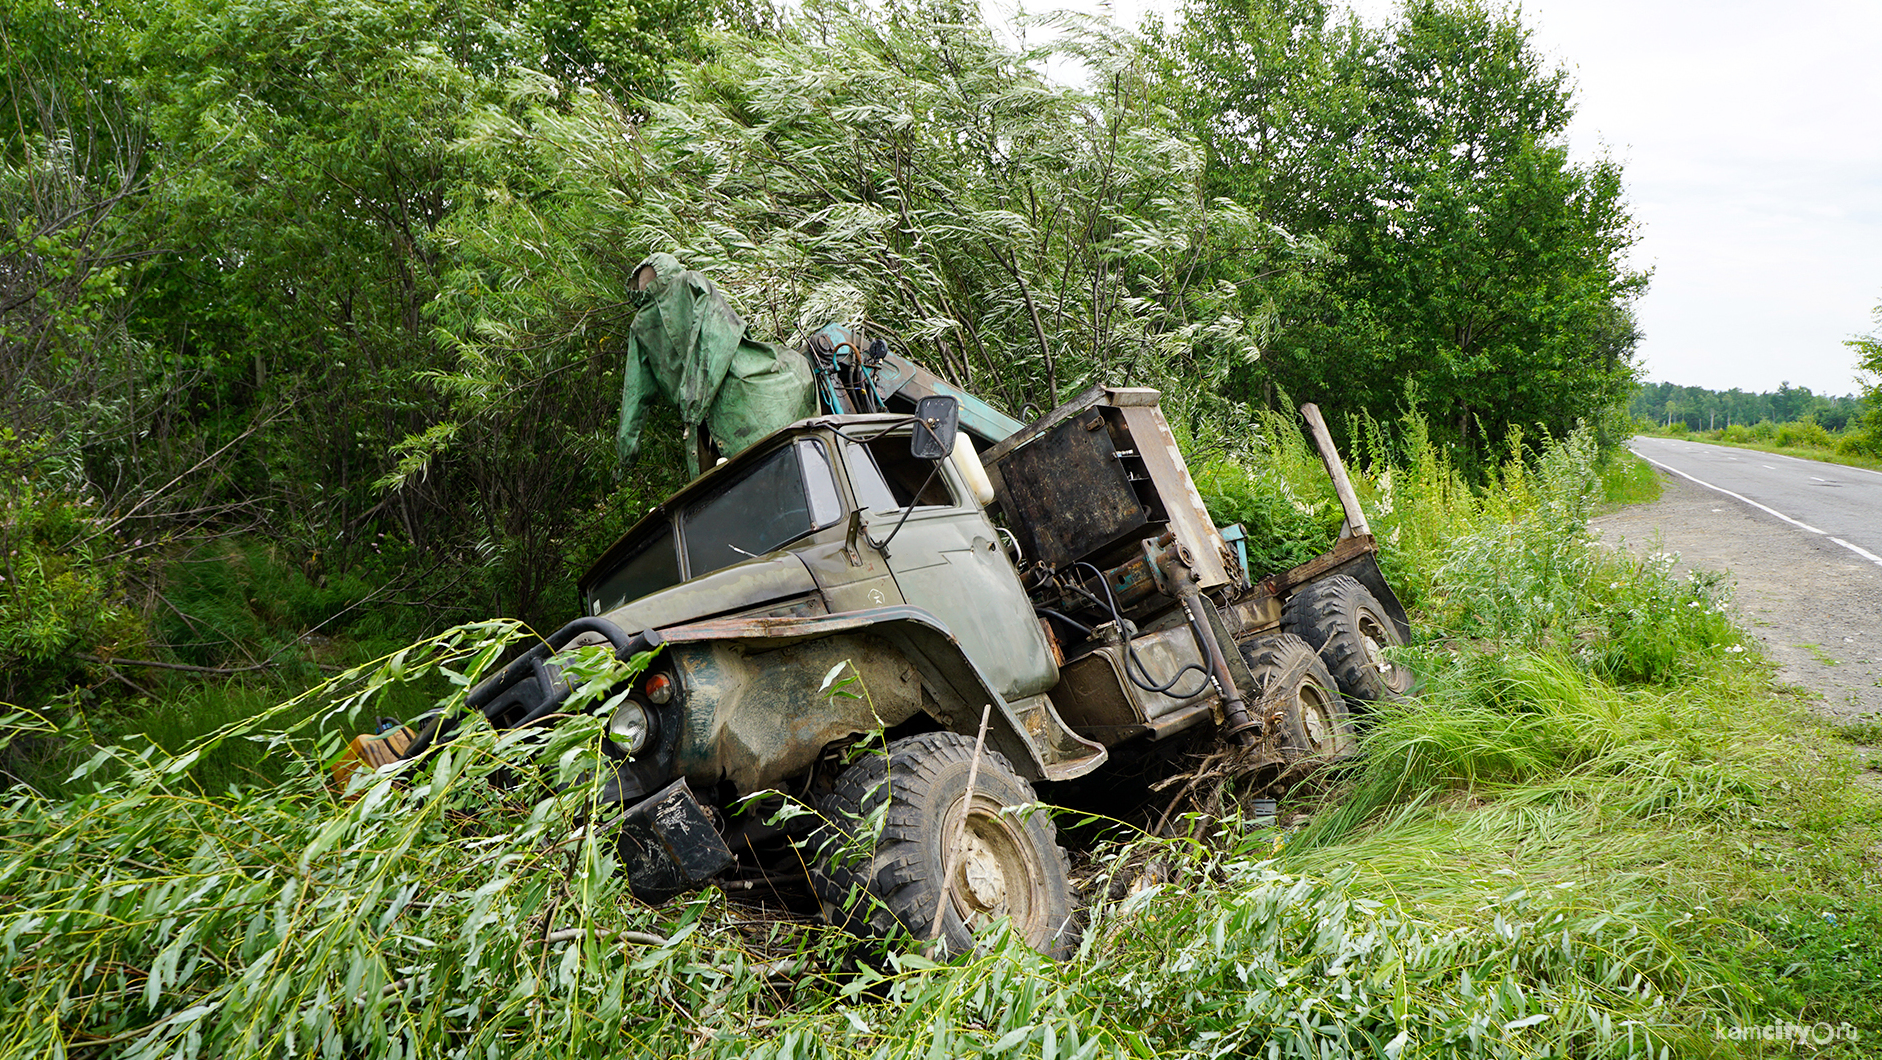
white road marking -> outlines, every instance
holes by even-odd
[[[1814,476],[1809,476],[1812,481],[1821,482],[1828,482],[1828,480]]]
[[[1642,457],[1655,465],[1714,491],[1721,493],[1766,512],[1784,521],[1814,534],[1826,537],[1825,532],[1734,492],[1701,480],[1676,468],[1644,456]]]
[[[1860,547],[1832,536],[1831,540],[1841,546],[1852,551],[1878,565],[1882,567],[1882,557],[1868,551]]]
[[[1833,542],[1882,567],[1882,557],[1793,518],[1742,495],[1704,481],[1670,466],[1640,454],[1645,459],[1656,466],[1694,482],[1699,485],[1731,497],[1752,506],[1813,534],[1827,537]]]
[[[1882,471],[1846,464],[1839,463],[1835,465],[1842,470],[1882,477]],[[1784,456],[1780,454],[1779,458],[1809,465],[1821,465],[1824,461],[1815,461],[1797,457]],[[1729,446],[1706,442],[1709,448],[1716,450],[1731,450]],[[1669,448],[1682,448],[1676,443],[1662,439]],[[1698,451],[1693,447],[1687,444],[1682,451]],[[1778,469],[1772,465],[1763,464],[1759,466],[1774,470]],[[1732,450],[1749,454],[1756,451],[1744,450]],[[1642,439],[1651,439],[1651,436],[1641,436]],[[1762,456],[1773,454],[1758,454]]]

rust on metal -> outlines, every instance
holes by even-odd
[[[1058,713],[1052,700],[1044,693],[1011,703],[1011,709],[1034,745],[1039,748],[1044,763],[1043,774],[1049,780],[1068,780],[1087,774],[1108,760],[1108,750],[1102,743],[1085,738],[1071,729]]]
[[[1000,499],[1027,554],[1056,567],[1099,553],[1142,533],[1153,515],[1140,499],[1126,467],[1117,454],[1100,409],[1089,408],[1004,459],[1002,474],[1006,492]]]
[[[1274,596],[1283,598],[1305,584],[1327,577],[1344,574],[1360,582],[1381,604],[1403,643],[1411,643],[1412,637],[1408,615],[1377,563],[1378,542],[1370,535],[1360,535],[1340,540],[1333,550],[1291,570],[1264,580],[1261,586]]]
[[[1377,541],[1370,535],[1357,535],[1339,540],[1332,550],[1287,571],[1268,576],[1261,581],[1261,587],[1272,596],[1282,599],[1301,586],[1335,572],[1338,568],[1359,557],[1372,555],[1378,551]]]
[[[353,772],[361,768],[375,769],[398,761],[415,740],[416,734],[410,727],[401,726],[383,734],[362,734],[352,739],[343,755],[331,766],[331,785],[337,791],[343,791]]]
[[[1220,557],[1227,547],[1211,519],[1161,409],[1153,403],[1120,407],[1117,413],[1147,480],[1145,486],[1158,492],[1153,505],[1159,509],[1166,529],[1191,553],[1191,563],[1196,574],[1198,588],[1209,591],[1238,581]]]

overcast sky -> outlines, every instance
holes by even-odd
[[[1651,287],[1635,308],[1644,337],[1639,347],[1647,379],[1720,389],[1773,390],[1783,381],[1824,394],[1854,393],[1859,386],[1845,338],[1874,328],[1871,312],[1882,299],[1882,3],[1877,0],[1803,0],[1787,5],[1739,0],[1529,0],[1521,8],[1539,51],[1568,67],[1576,85],[1577,118],[1570,132],[1572,153],[1583,161],[1605,150],[1622,162],[1641,237],[1633,262],[1654,272]],[[1147,11],[1173,12],[1178,0],[1114,0],[1108,10],[1133,24]],[[1360,0],[1352,5],[1372,24],[1387,20],[1397,6],[1392,0]],[[1034,0],[1028,11],[1062,7],[1098,12],[1100,0]],[[1010,19],[1014,0],[984,0],[990,21]]]

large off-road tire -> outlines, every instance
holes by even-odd
[[[1282,627],[1315,648],[1342,692],[1358,703],[1381,702],[1410,694],[1414,679],[1412,671],[1387,659],[1384,648],[1404,643],[1382,605],[1359,581],[1345,574],[1313,582],[1287,600]]]
[[[1272,729],[1278,725],[1281,736],[1280,752],[1289,764],[1309,760],[1332,761],[1351,753],[1354,743],[1350,716],[1335,681],[1311,646],[1293,634],[1267,634],[1245,644],[1242,653],[1253,674],[1264,723]]]
[[[1001,808],[1035,802],[1034,792],[999,753],[983,748],[970,808],[965,797],[975,742],[952,732],[920,734],[893,742],[885,754],[871,754],[845,769],[818,807],[827,822],[811,845],[811,876],[829,921],[858,934],[890,935],[899,924],[918,940],[929,940],[941,894],[947,843],[961,828],[963,810],[966,825],[942,915],[942,941],[948,954],[971,950],[974,932],[1008,916],[1017,935],[1047,956],[1065,957],[1075,948],[1075,903],[1064,854],[1056,841],[1056,829],[1046,812],[1001,813]],[[887,799],[880,832],[871,848],[865,835]]]

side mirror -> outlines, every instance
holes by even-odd
[[[958,400],[951,396],[930,396],[918,400],[915,415],[919,419],[911,436],[910,455],[916,459],[932,461],[945,458],[951,453],[958,430],[959,410]]]

